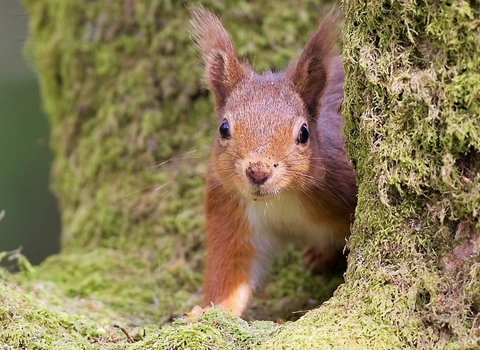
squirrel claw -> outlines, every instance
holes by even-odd
[[[198,305],[195,305],[190,312],[185,313],[183,316],[186,318],[195,318],[200,316],[209,308],[203,308]]]

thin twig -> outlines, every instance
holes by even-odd
[[[134,343],[135,341],[125,328],[119,325],[115,324],[113,326],[120,329],[125,335],[127,338],[129,342]]]

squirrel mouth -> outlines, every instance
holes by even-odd
[[[255,197],[264,197],[269,195],[266,193],[264,193],[260,191],[256,191],[251,194]]]
[[[256,187],[258,188],[255,188],[250,191],[250,195],[252,196],[254,201],[258,200],[257,199],[275,196],[275,194],[277,193],[260,188]]]

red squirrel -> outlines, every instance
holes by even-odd
[[[203,8],[194,8],[192,12],[191,21],[196,44],[205,64],[205,80],[214,97],[218,126],[207,170],[205,197],[207,256],[204,284],[204,301],[206,306],[217,305],[237,316],[241,316],[272,257],[286,241],[305,244],[304,260],[310,269],[317,272],[324,272],[347,264],[343,252],[356,204],[357,191],[353,169],[345,154],[342,133],[343,117],[338,113],[343,97],[344,73],[340,57],[335,54],[337,35],[335,14],[326,16],[311,36],[298,60],[291,62],[285,72],[256,74],[248,63],[240,63],[228,34],[217,17]],[[200,307],[195,307],[191,314],[198,314]]]

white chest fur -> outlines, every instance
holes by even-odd
[[[340,240],[334,234],[331,228],[314,221],[307,215],[305,208],[299,196],[295,194],[283,194],[266,201],[250,201],[245,204],[246,208],[246,215],[252,231],[252,235],[251,239],[256,252],[256,256],[252,264],[251,282],[254,287],[258,284],[271,259],[272,254],[278,251],[283,244],[291,242],[301,246],[306,244],[317,247],[321,250],[331,247],[340,248],[346,243]]]
[[[331,228],[314,221],[307,215],[306,210],[299,195],[285,193],[266,201],[249,201],[246,206],[247,219],[252,230],[254,241],[272,241],[269,243],[275,245],[290,241],[295,243],[308,244],[321,248],[326,248],[333,245],[338,246]]]

